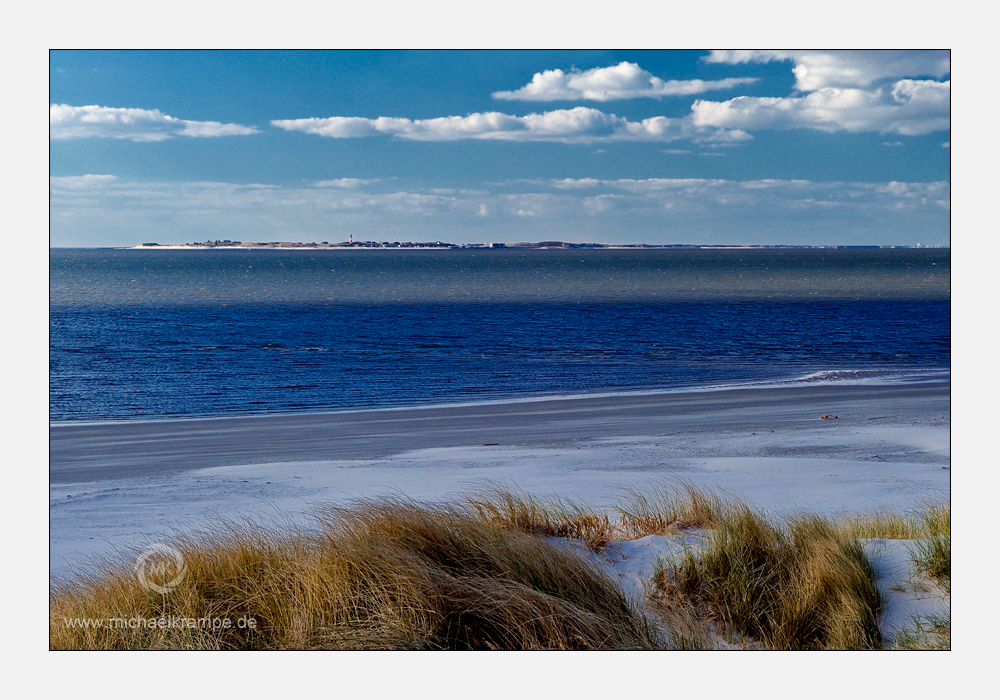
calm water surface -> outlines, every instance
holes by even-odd
[[[661,388],[701,383],[777,379],[830,370],[875,374],[948,368],[950,361],[950,250],[872,250],[292,251],[184,251],[52,250],[50,260],[50,416],[52,420],[126,419],[407,405],[556,393]]]

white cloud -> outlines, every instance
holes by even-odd
[[[633,63],[623,62],[615,66],[584,70],[572,69],[567,72],[560,69],[548,70],[534,74],[530,83],[516,90],[493,92],[494,99],[532,101],[579,100],[604,101],[650,97],[655,98],[698,94],[713,90],[729,89],[737,86],[758,82],[757,78],[730,78],[718,80],[662,80]]]
[[[207,121],[194,121],[179,119],[155,110],[104,107],[95,105],[77,107],[64,104],[51,104],[50,109],[50,139],[55,140],[65,140],[95,137],[129,140],[135,142],[149,142],[165,140],[175,136],[200,137],[216,137],[257,133],[256,129],[241,125]]]
[[[950,128],[950,81],[941,82],[905,79],[870,91],[850,88],[823,88],[802,97],[740,97],[722,102],[698,100],[692,106],[693,123],[697,126],[730,129],[767,129],[812,128],[827,131],[872,132],[918,135]]]
[[[771,61],[792,61],[794,65],[793,72],[796,78],[795,88],[805,91],[812,91],[830,87],[849,87],[866,88],[883,81],[899,78],[933,77],[939,79],[950,73],[950,52],[946,50],[853,50],[835,51],[785,50],[767,51],[756,50],[748,51],[715,50],[703,60],[709,63],[729,64],[752,63],[765,63]]]
[[[682,149],[663,149],[662,153],[674,155],[685,154],[690,154],[691,152],[690,150]]]
[[[897,142],[882,142],[881,146],[888,147],[903,147],[904,143],[900,141],[895,141]]]
[[[585,211],[593,215],[603,215],[616,209],[619,202],[624,201],[621,195],[607,194],[584,198],[581,203]]]
[[[950,150],[950,141],[949,141],[941,144],[941,147],[944,148],[949,148]]]
[[[594,178],[582,178],[578,179],[570,178],[564,178],[566,179],[555,180],[551,182],[552,186],[561,189],[581,189],[594,187],[602,183],[602,181]]]
[[[50,188],[55,189],[79,190],[96,188],[112,184],[118,179],[115,176],[102,174],[89,174],[78,176],[50,177]]]
[[[326,188],[355,189],[364,185],[380,182],[382,180],[376,179],[340,178],[339,179],[319,181],[315,183],[315,187]]]
[[[564,190],[591,189],[595,188],[618,189],[639,193],[668,190],[678,190],[697,186],[701,192],[707,187],[719,186],[726,182],[725,180],[690,178],[657,178],[635,179],[625,178],[613,180],[605,180],[593,178],[566,178],[543,181],[520,181],[532,184],[541,184]]]
[[[940,200],[950,197],[950,185],[947,181],[917,182],[854,183],[850,182],[818,182],[796,179],[791,180],[767,179],[742,181],[706,178],[661,178],[604,180],[593,178],[567,178],[542,181],[520,181],[566,191],[581,190],[626,191],[646,201],[685,200],[691,205],[742,202],[813,202],[821,205],[880,202],[884,205],[898,206],[901,202],[908,206],[918,204],[940,206]]]
[[[579,143],[626,141],[669,143],[684,140],[713,147],[738,144],[751,139],[750,130],[808,128],[827,131],[876,132],[885,134],[916,135],[950,129],[950,81],[924,80],[922,76],[944,77],[950,70],[950,54],[945,51],[713,51],[705,61],[729,64],[792,60],[798,88],[809,92],[785,97],[743,96],[724,101],[695,100],[689,115],[679,118],[657,116],[635,121],[585,106],[520,115],[486,112],[426,119],[391,117],[366,118],[345,116],[275,120],[270,123],[278,128],[335,138],[358,138],[382,135],[414,141],[450,141],[463,139]],[[623,62],[616,66],[586,70],[551,70],[536,74],[529,84],[515,91],[493,93],[495,98],[523,100],[587,99],[600,101],[644,96],[689,95],[757,81],[752,78],[735,78],[713,81],[664,81],[633,63]]]
[[[751,136],[743,131],[697,126],[689,118],[675,119],[660,116],[634,121],[587,107],[528,114],[522,117],[495,112],[475,113],[465,116],[450,116],[431,119],[336,117],[275,120],[270,123],[279,128],[334,138],[355,138],[383,135],[418,141],[447,141],[467,139],[525,141],[554,141],[570,143],[586,143],[610,141],[641,141],[666,142],[687,139],[697,142],[735,142],[749,140]]]

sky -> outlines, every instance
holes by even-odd
[[[950,52],[946,51],[679,51],[58,51],[50,51],[50,245],[54,247],[128,246],[144,242],[179,243],[210,239],[310,241],[443,241],[460,243],[556,240],[611,243],[948,245],[950,238]]]

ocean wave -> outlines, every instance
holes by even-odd
[[[880,383],[926,381],[938,381],[950,379],[950,370],[943,368],[909,368],[897,369],[845,369],[817,371],[801,376],[781,381],[782,384],[805,384],[834,382],[865,383]]]

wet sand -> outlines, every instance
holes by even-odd
[[[346,412],[79,424],[66,423],[50,425],[50,484],[146,476],[210,467],[265,463],[371,459],[421,449],[497,444],[504,446],[561,446],[575,441],[639,435],[648,436],[818,427],[820,415],[830,414],[840,416],[823,423],[848,425],[947,423],[950,406],[949,382],[915,383],[900,382],[879,384],[828,383],[635,395],[569,397],[499,403]]]

